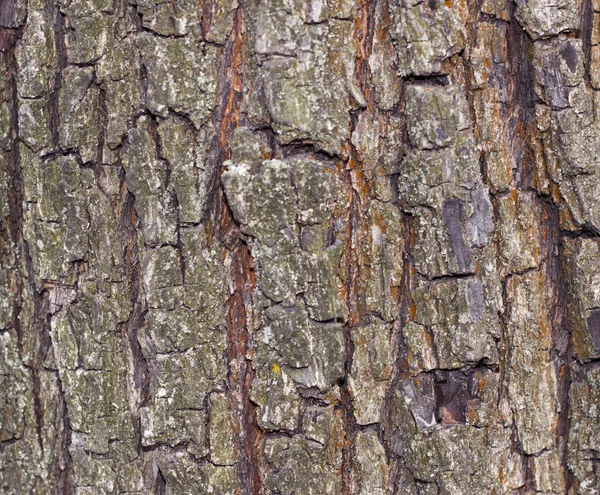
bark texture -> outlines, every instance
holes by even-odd
[[[0,492],[4,494],[158,494],[323,495],[600,494],[600,1],[585,0],[0,0]]]

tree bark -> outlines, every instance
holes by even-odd
[[[0,492],[8,494],[387,494],[599,494],[600,410],[600,92],[600,2],[587,0],[0,0]]]

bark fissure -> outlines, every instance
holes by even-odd
[[[250,353],[252,346],[252,315],[250,311],[255,283],[252,256],[242,239],[239,228],[226,201],[220,177],[224,162],[231,156],[230,140],[240,120],[243,85],[242,53],[244,38],[243,8],[240,4],[235,13],[231,35],[222,58],[219,84],[221,100],[214,117],[218,131],[214,145],[214,159],[209,187],[209,209],[212,213],[213,231],[225,249],[230,263],[229,275],[232,283],[232,292],[227,301],[227,317],[228,335],[227,340],[228,388],[232,419],[239,439],[237,446],[237,469],[243,495],[259,495],[261,488],[259,449],[261,442],[261,433],[257,424],[254,406],[249,399],[254,375]]]

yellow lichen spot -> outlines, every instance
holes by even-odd
[[[273,363],[272,368],[275,374],[281,374],[281,370],[280,366],[276,363]]]

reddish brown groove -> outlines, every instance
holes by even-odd
[[[340,384],[340,399],[339,410],[341,414],[344,438],[342,445],[342,456],[340,472],[343,495],[352,495],[355,483],[355,448],[354,444],[358,427],[354,411],[352,396],[349,386],[354,352],[354,343],[352,339],[352,328],[364,321],[365,311],[365,302],[362,296],[365,292],[363,285],[368,274],[364,269],[366,265],[360,241],[362,227],[361,220],[367,218],[370,194],[369,186],[364,174],[362,164],[353,145],[349,143],[346,148],[349,157],[346,166],[346,180],[348,187],[350,204],[347,215],[346,244],[344,261],[346,277],[346,283],[344,288],[346,303],[348,310],[348,320],[343,327],[343,334],[346,356],[344,381]],[[369,75],[368,58],[371,52],[373,37],[373,21],[376,2],[367,0],[358,0],[354,31],[354,36],[357,47],[354,76],[367,103],[367,112],[374,118],[375,110],[373,94],[369,86]]]
[[[237,9],[234,19],[234,23],[229,43],[228,51],[226,57],[224,86],[221,94],[225,94],[224,107],[222,110],[219,140],[219,149],[222,153],[221,160],[230,154],[228,143],[234,130],[237,126],[239,122],[241,105],[243,97],[243,75],[242,71],[243,43],[243,10],[241,7]]]
[[[353,186],[352,176],[357,165],[355,158],[355,151],[350,147],[350,158],[347,166],[350,170],[347,176],[350,204],[347,219],[345,257],[344,261],[346,274],[345,294],[348,311],[348,320],[342,327],[346,358],[344,369],[345,374],[344,379],[340,386],[340,399],[339,410],[341,414],[343,428],[342,457],[340,471],[343,495],[351,495],[353,484],[354,458],[354,443],[356,435],[357,426],[351,394],[349,387],[354,349],[354,344],[352,338],[352,327],[360,323],[362,318],[360,293],[359,289],[360,281],[359,275],[360,256],[357,250],[360,246],[358,239],[358,221],[360,217],[358,195]]]
[[[230,157],[230,151],[229,141],[240,120],[241,106],[243,98],[243,75],[242,71],[243,53],[243,7],[238,7],[234,19],[232,31],[223,56],[219,72],[218,91],[220,102],[214,114],[215,127],[218,133],[212,143],[211,154],[214,161],[208,187],[208,210],[212,215],[209,223],[212,223],[211,236],[224,240],[226,245],[233,240],[230,236],[236,234],[228,231],[223,225],[224,219],[229,213],[222,211],[228,208],[225,200],[220,178],[224,162]]]
[[[354,35],[357,45],[357,54],[355,64],[355,77],[363,94],[367,103],[367,111],[371,114],[375,112],[375,107],[374,94],[369,85],[369,67],[368,60],[372,52],[372,48],[374,35],[374,18],[377,1],[367,0],[358,0],[358,5],[356,17]]]
[[[230,403],[234,417],[237,416],[236,426],[239,437],[238,456],[237,461],[243,495],[259,495],[261,487],[259,463],[260,431],[257,425],[255,409],[250,400],[250,392],[254,373],[248,356],[251,346],[250,336],[248,326],[249,315],[247,309],[251,303],[255,282],[252,265],[253,260],[248,249],[242,242],[238,242],[234,248],[228,252],[232,257],[231,272],[235,285],[235,290],[228,301],[228,359],[229,365],[228,379],[231,396]]]
[[[400,283],[395,296],[395,305],[396,309],[392,326],[391,344],[393,349],[392,374],[389,385],[386,392],[382,414],[383,445],[387,458],[389,467],[388,492],[393,494],[404,493],[405,487],[400,486],[399,481],[401,476],[405,477],[414,481],[412,473],[406,468],[404,459],[395,452],[393,446],[395,442],[394,434],[395,394],[402,380],[408,376],[409,371],[408,352],[404,329],[415,317],[416,310],[412,295],[416,272],[414,265],[413,252],[416,241],[416,233],[413,216],[404,211],[398,197],[398,191],[396,185],[396,205],[401,214],[401,237],[403,246],[402,253],[402,271]],[[401,80],[401,89],[398,107],[394,112],[402,118],[400,122],[401,128],[403,149],[399,155],[403,157],[407,149],[411,148],[404,116],[406,81]]]
[[[507,129],[509,133],[508,146],[511,156],[516,157],[517,167],[512,176],[510,186],[511,194],[517,194],[516,190],[526,190],[530,187],[533,162],[528,140],[529,136],[527,126],[532,119],[533,103],[533,66],[527,59],[527,52],[533,42],[521,26],[514,13],[507,27],[506,35],[507,51],[507,58],[509,62],[508,107],[508,124]],[[530,493],[534,491],[535,483],[531,457],[524,453],[515,422],[513,417],[511,442],[513,449],[519,453],[522,459],[524,470],[524,484],[520,489],[520,493]],[[512,351],[511,335],[507,334],[505,339],[507,347],[501,356],[505,363],[500,367],[504,381]],[[508,312],[504,319],[508,322],[513,307],[509,290],[510,285],[506,283],[503,292],[504,301]],[[502,385],[508,387],[508,383]],[[505,280],[510,278],[511,274]]]
[[[560,411],[558,415],[558,424],[556,428],[556,447],[558,451],[563,471],[564,493],[570,493],[575,479],[568,465],[568,443],[570,424],[570,400],[569,396],[571,385],[571,363],[573,351],[573,341],[566,311],[568,298],[569,281],[561,260],[561,233],[559,225],[559,214],[558,207],[549,201],[543,201],[544,212],[542,217],[547,227],[544,229],[546,233],[543,243],[547,256],[548,283],[551,290],[550,297],[551,301],[552,329],[557,378],[557,397],[560,404]]]
[[[228,369],[228,382],[230,413],[239,438],[237,454],[237,465],[242,495],[258,495],[261,491],[260,461],[261,431],[257,423],[255,409],[250,400],[250,393],[254,374],[248,354],[251,349],[250,321],[251,317],[249,310],[255,285],[252,256],[240,237],[240,230],[227,204],[220,180],[223,164],[231,155],[229,143],[235,128],[239,125],[243,95],[243,9],[241,5],[236,11],[232,31],[225,49],[219,77],[219,91],[221,100],[215,114],[218,132],[214,145],[214,162],[211,184],[212,235],[221,242],[231,262],[230,277],[234,284],[234,290],[227,303],[228,345],[227,353]]]

